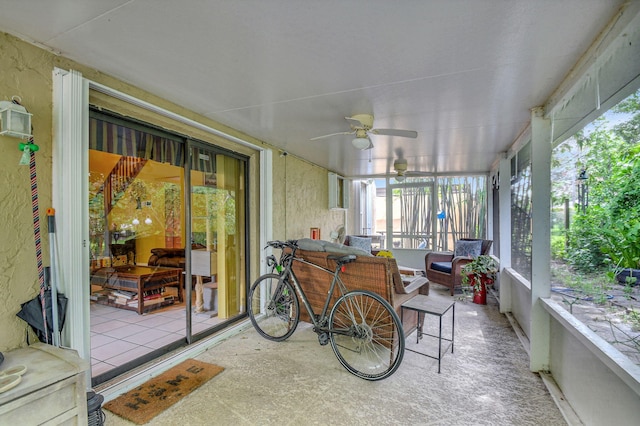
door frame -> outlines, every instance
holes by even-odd
[[[268,188],[272,188],[272,151],[160,107],[104,85],[84,78],[78,71],[53,68],[53,108],[52,205],[56,210],[56,223],[57,253],[66,253],[60,260],[58,272],[61,279],[60,289],[69,299],[66,324],[62,337],[62,345],[76,350],[80,357],[90,362],[90,326],[89,287],[84,284],[89,282],[88,171],[88,138],[89,92],[94,90],[189,126],[253,149],[259,152],[259,210],[259,245],[263,248],[272,236],[272,196]],[[267,270],[264,260],[260,259],[259,273]],[[186,355],[172,361],[166,368],[181,361]],[[89,386],[91,378],[89,373],[88,378]],[[212,345],[217,340],[211,339]]]

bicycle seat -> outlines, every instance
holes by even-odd
[[[344,255],[340,255],[334,254],[336,255],[328,255],[326,259],[335,260],[338,265],[338,266],[346,264],[352,262],[356,260],[357,256],[353,254]]]

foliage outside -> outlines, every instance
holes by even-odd
[[[469,176],[431,177],[410,177],[401,182],[395,182],[392,186],[393,205],[398,205],[393,214],[393,247],[431,249],[437,251],[447,251],[460,238],[484,238],[487,218],[487,199],[486,176],[473,175]],[[384,213],[379,211],[378,216]]]
[[[566,174],[573,173],[576,177],[584,170],[586,179],[579,181],[589,196],[577,200],[566,241],[565,250],[561,249],[561,239],[556,231],[552,244],[554,257],[563,259],[579,271],[607,270],[618,270],[622,268],[640,268],[640,91],[613,107],[610,113],[595,120],[592,124],[558,147],[554,153],[556,170],[561,169],[562,157],[572,156],[577,157],[573,169],[566,168]],[[552,195],[554,204],[558,205],[565,198],[577,199],[565,177],[565,188],[558,187],[562,180],[553,178],[554,184]],[[630,118],[613,124],[621,116]]]
[[[554,150],[552,170],[552,228],[551,232],[552,276],[552,294],[566,305],[567,309],[594,331],[640,366],[640,289],[634,277],[618,283],[614,278],[618,273],[629,268],[640,269],[640,90],[626,99]]]

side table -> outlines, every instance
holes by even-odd
[[[425,295],[418,294],[401,305],[401,320],[405,309],[416,311],[418,314],[418,328],[416,334],[416,344],[423,336],[438,337],[438,357],[406,348],[404,349],[416,353],[438,360],[438,374],[441,370],[442,348],[442,341],[444,340],[450,343],[452,354],[454,350],[454,334],[455,312],[455,301],[444,301],[436,300]],[[420,314],[422,314],[424,321],[426,314],[434,315],[439,317],[439,330],[438,335],[423,333],[423,329],[424,325],[420,322]],[[451,318],[452,320],[451,339],[442,337],[442,318],[450,309],[452,312]],[[448,350],[448,346],[444,351]]]
[[[88,420],[86,386],[89,363],[79,357],[76,351],[57,347],[38,342],[28,347],[17,349],[4,353],[6,359],[2,365],[3,370],[23,364],[27,369],[18,385],[0,394],[0,425],[70,425],[87,426]]]

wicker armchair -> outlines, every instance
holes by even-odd
[[[425,255],[425,268],[427,277],[430,283],[434,283],[446,286],[450,289],[450,293],[453,297],[455,289],[460,288],[462,277],[460,271],[463,266],[471,261],[471,257],[467,256],[456,256],[451,252],[432,252]],[[480,254],[489,254],[490,249],[492,244],[492,240],[482,240],[465,238],[458,241],[482,241]]]

